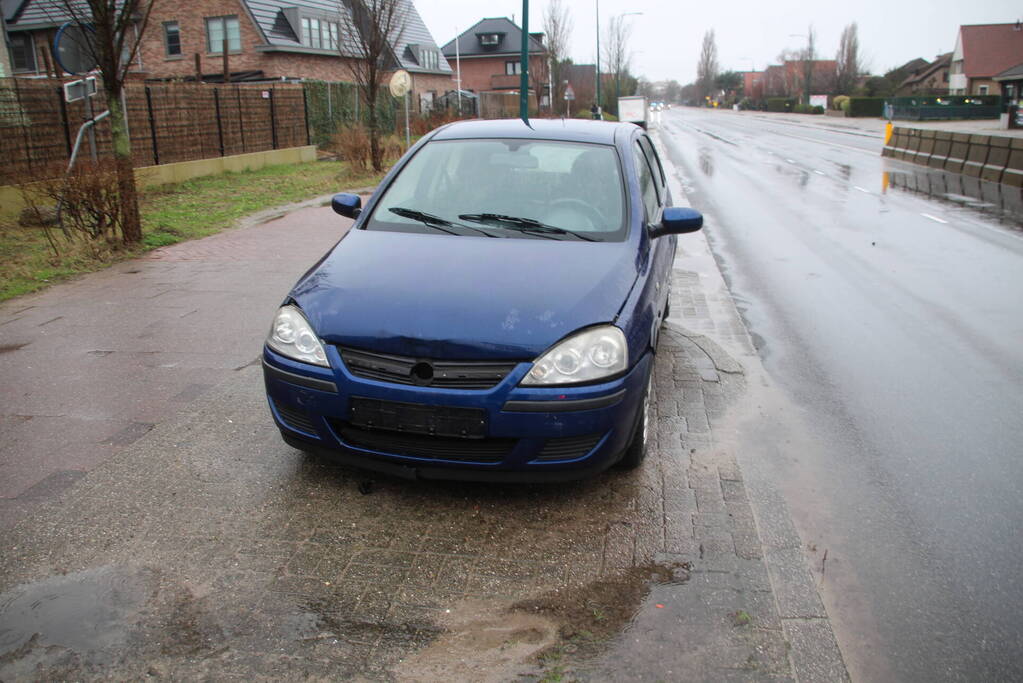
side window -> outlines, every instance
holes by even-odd
[[[647,136],[640,137],[640,144],[648,159],[653,173],[659,197],[663,204],[666,196],[666,180],[662,165],[656,152],[651,142]]]
[[[633,148],[636,167],[641,191],[646,209],[646,220],[649,222],[659,220],[659,203],[654,181],[652,174],[645,155],[637,141]]]

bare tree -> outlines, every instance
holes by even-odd
[[[803,61],[804,91],[804,104],[809,104],[812,91],[814,69],[816,57],[815,48],[815,32],[812,24],[808,27],[807,40],[807,45],[802,56]]]
[[[354,51],[354,58],[349,61],[349,70],[360,94],[366,105],[372,164],[375,173],[383,170],[383,164],[379,125],[378,98],[385,73],[398,65],[393,47],[400,42],[407,22],[407,0],[342,0],[344,6],[340,8],[342,20],[342,34],[350,37],[351,43],[348,49]],[[339,46],[345,57],[345,46]]]
[[[615,97],[614,110],[617,116],[617,99],[621,94],[621,86],[622,78],[627,76],[631,59],[631,55],[628,45],[629,38],[631,34],[631,25],[627,23],[625,14],[612,17],[607,26],[603,49],[604,53],[603,57],[606,68],[605,73],[615,79],[616,92]]]
[[[703,38],[700,55],[697,67],[697,78],[696,82],[697,96],[702,100],[714,93],[715,80],[719,70],[714,30],[710,29],[705,34]]]
[[[551,0],[545,11],[543,24],[545,36],[545,44],[550,65],[550,74],[554,100],[551,104],[552,108],[557,109],[555,102],[562,101],[564,90],[564,83],[566,71],[565,67],[573,23],[569,8],[560,0]]]
[[[858,29],[857,25],[854,21],[843,29],[836,58],[836,91],[840,94],[850,94],[855,86],[859,76],[863,71],[863,66],[859,52]]]
[[[102,85],[110,120],[112,146],[116,170],[118,195],[121,209],[121,234],[123,242],[128,244],[141,242],[142,235],[129,133],[122,104],[122,90],[130,68],[136,58],[141,40],[146,30],[154,0],[53,0],[53,13],[66,15],[88,38],[82,45],[95,61],[102,78]]]

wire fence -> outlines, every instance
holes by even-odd
[[[163,84],[129,84],[125,89],[125,104],[135,166],[147,166],[299,146],[310,143],[305,91],[301,85],[283,84],[224,85],[171,83]],[[62,83],[57,80],[0,79],[0,176],[0,184],[13,184],[51,177],[68,163],[79,127],[89,118],[88,107],[92,106],[97,114],[106,108],[101,93],[90,101],[65,102]],[[109,120],[105,119],[95,126],[94,145],[97,158],[112,157]],[[86,158],[92,153],[93,141],[84,141],[79,153]]]

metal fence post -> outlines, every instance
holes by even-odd
[[[303,84],[302,88],[303,92],[303,102],[306,138],[306,145],[311,145],[311,136],[309,118],[308,91]]]
[[[63,90],[60,86],[55,89],[59,105],[68,158],[72,153],[72,146],[67,107],[63,94]]]
[[[276,115],[274,99],[274,90],[272,87],[268,92],[269,96],[270,114],[270,120],[272,139],[272,149],[278,149],[278,140],[276,126]]]
[[[225,151],[222,120],[219,93],[219,88],[214,88],[213,91],[215,107],[215,112],[217,124],[218,138],[220,155],[225,157]]]
[[[244,121],[242,109],[241,88],[240,86],[234,86],[236,91],[236,96],[238,107],[239,130],[243,154],[247,151],[245,142],[244,127]]]
[[[155,121],[152,104],[151,89],[148,85],[145,88],[145,94],[149,124],[150,125],[151,139],[154,161],[156,165],[160,164],[157,136],[155,125]]]

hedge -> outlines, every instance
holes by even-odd
[[[882,117],[885,98],[879,97],[852,97],[847,101],[848,108],[843,107],[849,117]]]
[[[792,98],[767,98],[767,111],[772,112],[791,112],[794,106],[795,106],[796,100]]]

